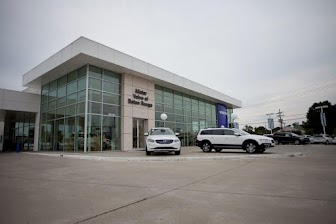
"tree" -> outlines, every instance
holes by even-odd
[[[295,122],[292,124],[293,128],[295,128],[300,125],[299,122]]]
[[[265,127],[261,126],[255,128],[255,133],[259,135],[261,135],[266,134],[267,130],[266,131]]]
[[[255,134],[254,130],[253,132],[253,127],[251,126],[245,125],[245,126],[243,130],[251,134]]]
[[[303,126],[307,134],[314,134],[323,133],[323,128],[321,123],[320,114],[320,109],[315,109],[315,107],[327,105],[329,107],[322,110],[325,113],[327,126],[325,127],[326,133],[331,134],[335,131],[336,127],[336,115],[335,117],[336,111],[336,104],[332,105],[329,101],[323,101],[325,102],[314,103],[309,109],[306,116],[307,120],[307,122],[303,122]]]

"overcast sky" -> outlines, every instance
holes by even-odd
[[[233,111],[238,115],[240,125],[249,124],[253,126],[266,125],[266,113],[276,112],[280,109],[284,112],[286,125],[304,120],[308,108],[315,102],[328,100],[335,105],[336,101],[336,0],[329,0],[256,0],[180,1],[176,0],[164,1],[154,0],[130,1],[122,0],[92,1],[80,0],[76,1],[66,0],[49,1],[43,0],[20,1],[16,0],[0,0],[0,88],[22,90],[22,75],[79,37],[83,36],[197,82],[242,101],[244,108]]]

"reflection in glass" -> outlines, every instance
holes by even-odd
[[[75,117],[70,117],[65,119],[64,138],[64,151],[74,151],[76,139],[74,138],[76,137],[75,134]]]
[[[56,123],[55,131],[56,147],[56,151],[63,151],[64,149],[64,120],[62,119],[58,120],[56,120],[55,125]]]
[[[88,152],[93,151],[101,151],[101,115],[88,115],[88,129],[87,127],[88,138],[87,142],[88,148]]]

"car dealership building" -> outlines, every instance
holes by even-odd
[[[34,68],[23,76],[23,86],[28,88],[22,92],[0,89],[0,150],[4,151],[18,149],[22,150],[51,151],[88,152],[110,150],[130,150],[144,147],[144,133],[154,127],[169,127],[175,132],[180,133],[179,137],[183,146],[195,145],[194,138],[200,128],[213,127],[228,127],[232,125],[231,116],[233,109],[242,107],[241,101],[150,64],[85,38],[81,37]],[[167,114],[167,120],[163,121],[160,117],[163,113]]]

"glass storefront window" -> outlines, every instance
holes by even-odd
[[[83,66],[82,68],[78,69],[78,79],[83,78],[81,77],[86,77],[87,70],[87,66]]]
[[[68,75],[68,83],[69,83],[78,79],[78,70],[76,70],[72,72]]]
[[[64,108],[60,108],[56,110],[56,118],[60,118],[64,117],[65,108],[64,110]]]
[[[75,104],[77,101],[77,93],[73,93],[75,94],[69,95],[67,97],[67,105]]]
[[[120,116],[120,106],[110,105],[104,104],[103,107],[103,113],[104,115],[113,114],[113,116]]]
[[[88,151],[101,151],[101,115],[88,115],[88,126],[87,130],[88,136],[87,143],[88,147]]]
[[[63,76],[57,80],[57,87],[61,87],[65,85],[67,82],[67,76],[65,76],[67,75]]]
[[[56,108],[56,100],[52,100],[54,101],[50,101],[48,105],[48,111],[53,110]]]
[[[86,95],[86,91],[84,90],[79,92],[78,93],[78,99],[77,97],[78,101],[78,102],[85,101]]]
[[[100,91],[90,90],[89,89],[88,99],[91,101],[101,102],[102,100],[102,93]]]
[[[103,80],[109,81],[117,83],[118,83],[122,82],[120,80],[120,75],[110,71],[104,70],[104,73]]]
[[[170,127],[176,132],[181,132],[179,137],[181,141],[183,146],[195,145],[194,138],[200,128],[213,126],[210,127],[216,126],[216,105],[203,99],[198,98],[184,93],[156,85],[155,88],[155,125],[159,127],[163,125],[160,116],[163,112],[167,113],[168,117],[166,124],[166,127]]]
[[[42,113],[47,111],[48,109],[48,105],[49,104],[45,103],[41,105],[41,111]]]
[[[55,115],[56,111],[54,109],[53,111],[49,111],[49,113],[47,113],[47,118],[48,120],[52,120],[55,119]]]
[[[41,91],[47,95],[41,95],[41,119],[45,120],[41,122],[40,131],[41,140],[40,145],[40,150],[49,150],[84,151],[84,141],[87,140],[87,151],[116,150],[120,150],[120,128],[121,98],[120,94],[121,86],[121,75],[97,67],[86,65],[63,76],[45,85]],[[86,112],[86,96],[88,96],[88,107]],[[89,126],[85,127],[85,117],[87,117],[88,125]],[[26,130],[23,126],[21,131],[18,127],[17,133]],[[28,142],[28,137],[20,137]],[[84,136],[85,128],[89,134]],[[103,119],[104,114],[109,116]],[[86,86],[87,80],[89,84]],[[29,131],[30,125],[27,129]]]
[[[56,92],[57,94],[56,90],[52,90],[54,91],[50,91],[49,94],[48,100],[51,101],[51,100],[55,100],[56,98]]]
[[[97,67],[91,66],[89,66],[89,76],[101,79],[102,77],[102,69]]]
[[[49,84],[49,91],[52,91],[56,89],[57,87],[57,80],[54,81]]]
[[[49,84],[45,84],[47,85],[43,85],[42,90],[42,95],[44,95],[48,94],[49,90]]]
[[[120,85],[118,84],[113,83],[104,81],[103,84],[103,90],[107,92],[113,93],[120,94]]]
[[[66,96],[66,86],[64,86],[60,88],[57,90],[57,97],[60,98]]]
[[[100,103],[89,102],[88,111],[89,113],[100,114],[101,114],[102,111],[101,110],[102,104]]]
[[[77,82],[73,82],[69,84],[68,83],[67,89],[67,93],[68,95],[73,93],[77,92]]]
[[[99,79],[93,78],[89,78],[89,88],[97,90],[101,90],[102,88],[102,81]]]
[[[65,119],[64,128],[64,151],[75,151],[75,146],[76,138],[77,136],[75,135],[76,131],[75,121],[75,117],[70,117]]]
[[[57,106],[58,108],[63,107],[65,106],[66,98],[64,97],[62,98],[57,99]]]
[[[102,149],[105,150],[119,150],[121,142],[120,141],[120,119],[119,117],[109,116],[104,116],[103,119],[103,132],[102,139],[103,145]]]
[[[84,114],[85,112],[85,102],[84,102],[77,104],[77,114]]]
[[[103,93],[103,102],[109,104],[121,105],[120,104],[120,95],[111,94],[107,93]]]
[[[48,96],[46,95],[42,95],[41,99],[41,103],[45,103],[48,102]]]
[[[183,107],[182,100],[176,99],[174,99],[174,107],[178,107],[182,108]]]
[[[81,78],[83,79],[78,80],[78,91],[85,89],[86,85],[86,78]]]
[[[65,113],[65,116],[72,116],[76,115],[76,105],[70,105],[72,106],[67,106]]]
[[[172,98],[165,96],[164,97],[164,104],[171,105],[173,105],[173,98]]]
[[[85,115],[79,115],[81,116],[76,116],[76,124],[75,141],[75,151],[84,151],[84,139],[85,121]]]

